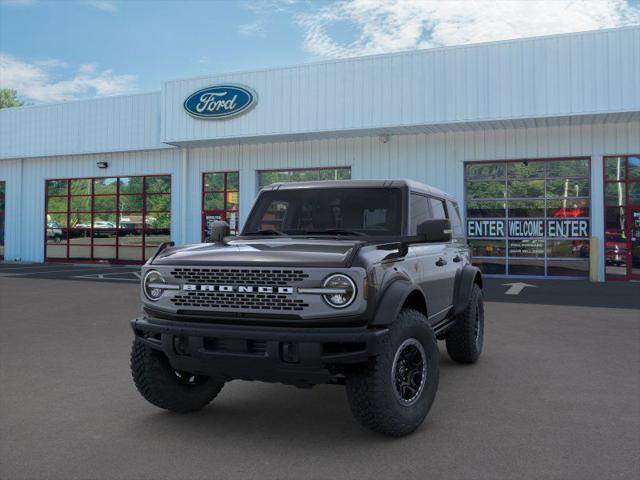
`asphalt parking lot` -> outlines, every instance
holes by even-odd
[[[207,409],[191,415],[175,415],[158,410],[141,399],[131,381],[128,366],[131,335],[128,320],[139,313],[137,268],[0,264],[0,479],[212,479],[444,478],[459,479],[636,479],[640,474],[640,284],[526,281],[529,286],[509,285],[515,281],[494,279],[487,282],[485,351],[479,363],[472,366],[453,365],[442,348],[440,388],[428,420],[413,436],[393,440],[364,430],[352,419],[342,387],[322,386],[306,391],[286,386],[233,381]]]

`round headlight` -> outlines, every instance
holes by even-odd
[[[164,288],[160,288],[158,284],[165,284],[165,281],[161,274],[154,270],[150,270],[152,271],[147,272],[144,278],[143,283],[143,290],[145,295],[148,299],[152,301],[156,301],[162,296],[164,292]]]
[[[331,306],[335,308],[344,308],[352,303],[356,296],[356,287],[353,281],[348,276],[340,274],[335,274],[328,277],[323,284],[323,288],[333,291],[323,295],[324,300]]]

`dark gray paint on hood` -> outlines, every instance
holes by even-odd
[[[171,247],[164,250],[152,261],[152,265],[250,265],[258,267],[267,266],[285,266],[344,267],[348,266],[357,247],[361,242],[353,240],[304,239],[286,238],[261,239],[243,239],[231,240],[226,243],[212,243]]]

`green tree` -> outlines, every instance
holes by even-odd
[[[24,105],[24,102],[17,99],[17,91],[10,89],[4,88],[0,90],[0,109],[4,108],[17,107]]]

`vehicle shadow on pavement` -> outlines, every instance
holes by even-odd
[[[344,386],[320,385],[307,390],[290,386],[257,382],[234,381],[225,385],[219,396],[207,407],[201,411],[190,414],[179,414],[158,410],[152,410],[146,405],[141,405],[147,412],[136,415],[132,429],[138,435],[154,437],[168,431],[179,431],[191,441],[208,441],[232,438],[241,439],[251,438],[256,441],[281,443],[296,439],[298,449],[305,444],[309,446],[326,443],[336,445],[355,443],[388,444],[389,437],[364,429],[353,417],[349,408]],[[472,367],[458,365],[449,359],[445,351],[441,349],[441,378],[450,374],[450,370],[463,369],[472,374]],[[436,397],[433,409],[423,425],[408,439],[429,434],[436,405],[444,399]]]

